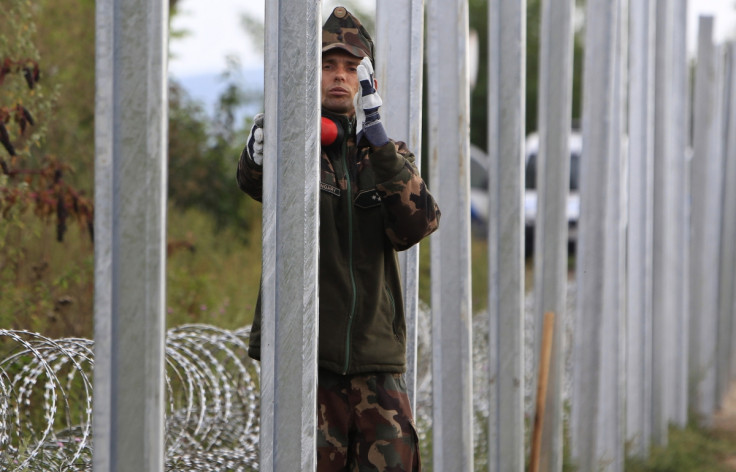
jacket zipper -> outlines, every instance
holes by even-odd
[[[351,333],[353,318],[354,320],[357,292],[353,268],[353,240],[352,236],[353,232],[352,197],[351,182],[347,159],[347,138],[343,144],[342,161],[343,159],[343,170],[345,174],[347,186],[348,212],[348,259],[349,269],[352,291],[352,302],[348,320],[347,330],[345,344],[345,360],[343,370],[343,375],[347,373],[350,359],[351,339]],[[352,124],[348,121],[347,132],[346,136],[351,136],[352,132]]]

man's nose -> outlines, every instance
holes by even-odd
[[[346,68],[342,67],[337,67],[336,69],[335,78],[340,78],[338,79],[344,80],[346,76]]]

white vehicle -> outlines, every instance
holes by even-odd
[[[534,247],[534,232],[538,206],[537,186],[536,184],[537,158],[539,147],[539,139],[537,133],[531,133],[526,140],[526,157],[524,206],[525,216],[525,246],[527,254],[532,254]],[[570,250],[574,250],[577,234],[577,229],[580,213],[580,162],[582,146],[582,138],[579,132],[572,131],[569,140],[570,161],[569,168],[570,176],[566,209],[566,214],[568,222],[568,246]]]
[[[489,198],[488,193],[488,156],[484,151],[471,143],[470,148],[471,163],[470,166],[470,196],[471,218],[471,225],[472,233],[478,237],[484,237],[487,235],[488,213]]]
[[[473,232],[476,236],[483,237],[487,234],[488,214],[488,157],[483,151],[475,146],[471,145],[471,219]],[[536,181],[537,157],[539,146],[539,139],[537,133],[531,133],[526,140],[524,210],[525,232],[525,249],[527,256],[533,252],[534,244],[533,240],[537,213],[538,201]],[[579,180],[580,174],[580,160],[582,145],[582,139],[579,132],[572,131],[569,139],[570,155],[570,178],[567,202],[568,236],[569,248],[573,251],[577,235],[577,228],[580,212]]]

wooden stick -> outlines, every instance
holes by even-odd
[[[554,320],[555,316],[553,312],[547,312],[544,317],[542,342],[538,378],[538,383],[536,405],[530,462],[529,472],[538,472],[539,466],[539,459],[541,448],[541,443],[548,379],[552,348],[554,328]]]

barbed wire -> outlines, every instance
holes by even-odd
[[[260,403],[259,366],[246,355],[250,326],[232,331],[208,325],[196,324],[179,326],[166,332],[166,448],[165,471],[258,471],[258,451]],[[27,471],[91,471],[93,443],[91,428],[92,408],[93,342],[85,339],[68,339],[54,340],[26,331],[0,330],[0,470]],[[474,428],[477,439],[476,450],[485,458],[490,377],[487,314],[480,313],[473,322]],[[418,313],[418,356],[415,418],[421,444],[427,444],[432,426],[432,392],[430,308],[420,302]],[[528,293],[525,305],[525,411],[530,416],[533,402],[534,372],[532,350],[534,345],[533,294]],[[570,358],[566,355],[565,392],[569,391]],[[574,298],[574,285],[568,295],[568,305]],[[565,328],[566,336],[571,333],[571,325]]]
[[[259,402],[258,365],[250,360],[246,353],[249,328],[231,331],[207,325],[186,325],[169,330],[166,339],[166,470],[209,471],[231,470],[244,472],[258,469]],[[21,330],[0,330],[0,386],[0,469],[18,471],[91,471],[93,443],[92,430],[92,382],[94,367],[93,340],[73,338],[53,340],[33,332]]]

